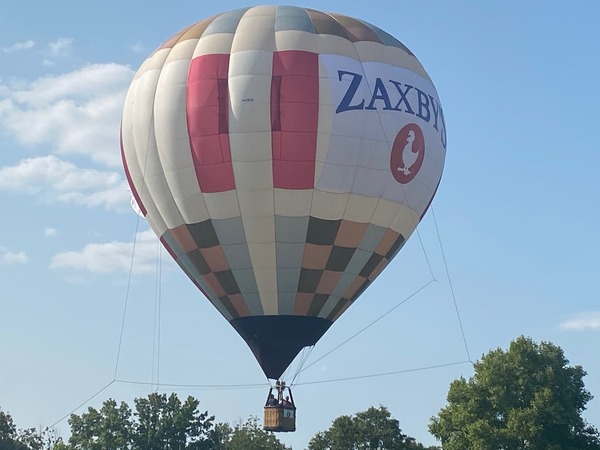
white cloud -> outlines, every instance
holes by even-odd
[[[0,85],[0,127],[4,127],[19,143],[30,146],[37,145],[49,145],[53,152],[63,155],[84,154],[94,161],[112,167],[121,166],[119,136],[120,120],[125,95],[134,72],[125,66],[114,64],[93,64],[73,72],[55,76],[46,76],[29,83],[22,82],[18,85]]]
[[[125,210],[129,208],[130,195],[125,178],[116,172],[91,169],[82,169],[69,162],[52,155],[21,160],[17,165],[0,168],[0,190],[7,190],[18,191],[39,196],[44,202],[51,203],[55,202],[68,203],[86,206],[103,206],[107,209]]]
[[[12,45],[12,46],[0,48],[0,51],[4,53],[10,53],[19,51],[23,50],[27,50],[33,48],[35,44],[33,40],[26,40],[28,41],[19,42]]]
[[[147,47],[140,43],[136,43],[129,46],[130,50],[136,53],[147,54],[149,53],[149,51]]]
[[[67,38],[60,38],[55,41],[50,43],[48,47],[49,47],[50,53],[54,56],[68,56],[70,52],[73,39]]]
[[[589,330],[600,331],[600,312],[596,311],[597,312],[592,312],[580,313],[565,321],[560,324],[559,327],[566,330],[582,331]]]
[[[53,228],[48,227],[44,229],[44,235],[47,237],[53,237],[57,236],[57,230]]]
[[[10,251],[6,249],[0,248],[0,261],[5,264],[9,265],[18,264],[23,264],[28,261],[28,257],[24,251],[16,252]]]
[[[55,255],[52,259],[50,268],[55,269],[70,269],[86,271],[94,273],[128,272],[132,266],[132,254],[134,246],[133,242],[121,242],[113,241],[108,243],[88,244],[80,251],[63,252]],[[137,234],[135,245],[135,254],[133,262],[133,271],[137,273],[153,273],[156,269],[158,240],[152,231],[145,231]]]

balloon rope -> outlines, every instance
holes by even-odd
[[[136,222],[134,239],[132,247],[131,258],[128,277],[122,320],[118,345],[113,381],[117,379],[118,368],[121,352],[125,326],[128,303],[131,286],[134,262],[140,222],[140,215],[136,214],[137,217]],[[147,169],[148,159],[148,154],[150,146],[150,138],[146,143],[146,150],[142,174],[144,178]],[[153,108],[148,126],[148,131],[147,135],[149,135],[154,121],[154,110]],[[145,181],[142,185],[142,190],[140,193],[140,200],[144,197],[146,186]],[[156,96],[156,87],[153,95]]]
[[[303,368],[300,372],[304,371],[311,367],[353,339],[365,331],[379,321],[407,302],[431,284],[437,280],[432,279],[431,280],[411,294],[406,298],[379,317],[357,332],[325,354],[307,366]]]
[[[373,374],[349,377],[325,380],[312,381],[308,382],[298,383],[297,386],[306,385],[322,384],[329,383],[362,379],[380,377],[399,374],[423,371],[466,364],[472,364],[472,361],[461,361],[417,368],[407,369],[382,373]]]
[[[161,283],[162,279],[161,275],[162,265],[161,243],[157,239],[157,247],[156,251],[157,255],[156,261],[157,265],[156,267],[155,296],[154,320],[153,333],[153,342],[152,365],[151,380],[154,381],[156,375],[156,390],[157,392],[160,380],[160,342],[161,320]]]
[[[198,389],[199,390],[226,390],[249,389],[256,389],[260,388],[263,389],[270,384],[265,382],[266,383],[244,384],[220,384],[216,385],[192,384],[184,384],[162,383],[158,384],[159,387],[164,388]],[[130,380],[120,380],[118,379],[114,381],[118,383],[147,386],[155,386],[155,382],[149,382]]]
[[[94,394],[89,398],[74,408],[68,413],[47,428],[53,428],[59,423],[63,421],[63,420],[88,403],[104,391],[114,383],[115,383],[115,379],[111,381],[106,385]]]
[[[295,385],[296,381],[303,370],[304,366],[308,360],[314,348],[314,345],[309,347],[304,347],[301,354],[301,358],[296,371],[295,371],[291,381],[289,383],[290,387]]]
[[[456,314],[462,337],[463,342],[465,349],[467,355],[468,361],[472,362],[466,337],[455,293],[446,258],[435,214],[432,205],[431,207],[431,211],[434,222],[440,249],[450,290]]]
[[[137,217],[136,222],[135,232],[135,236],[132,247],[131,258],[129,270],[128,279],[125,296],[121,325],[116,358],[113,379],[114,382],[116,380],[121,352],[125,327],[128,304],[132,280],[133,267],[137,241],[138,232],[139,230],[140,216],[136,214]]]

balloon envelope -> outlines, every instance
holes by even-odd
[[[343,15],[290,6],[260,6],[223,13],[197,23],[174,36],[152,54],[137,71],[126,98],[121,126],[122,156],[127,177],[139,207],[160,240],[187,275],[247,342],[268,378],[278,379],[303,347],[315,344],[333,322],[354,302],[399,251],[425,213],[440,182],[445,157],[446,133],[442,109],[435,87],[416,57],[397,39],[369,23]]]

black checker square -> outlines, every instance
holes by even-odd
[[[348,265],[356,249],[352,248],[337,246],[334,245],[331,252],[325,268],[327,270],[333,271],[340,272],[344,271]]]
[[[330,220],[322,219],[311,216],[309,219],[306,242],[309,243],[319,245],[333,245],[335,241],[341,222],[341,220]]]
[[[211,270],[208,264],[203,256],[200,251],[196,249],[189,252],[186,255],[192,264],[197,270],[201,275],[205,275],[211,272]]]
[[[368,278],[383,258],[383,256],[376,253],[373,253],[359,274],[361,277]]]
[[[345,298],[341,298],[332,310],[327,318],[329,320],[333,320],[338,313],[342,308],[344,306],[349,302],[349,300]]]
[[[307,316],[312,317],[317,317],[321,311],[330,296],[327,294],[315,294],[313,301],[312,301],[308,311]]]
[[[234,319],[240,317],[237,311],[233,305],[232,304],[228,296],[221,296],[223,297],[219,297],[219,301],[226,309],[229,313]]]
[[[303,293],[309,293],[314,294],[316,291],[319,282],[323,273],[323,270],[317,269],[309,269],[303,268],[302,267],[298,284],[298,292]]]
[[[400,250],[403,246],[406,241],[404,237],[400,234],[399,236],[389,250],[385,255],[386,259],[391,260]]]
[[[188,229],[198,248],[208,248],[213,247],[219,245],[219,241],[213,225],[211,219],[205,221],[194,224],[187,225]]]
[[[352,296],[351,301],[353,302],[368,288],[372,281],[367,279],[360,287],[354,295]]]
[[[225,270],[227,271],[214,272],[214,274],[224,291],[229,295],[240,294],[241,292],[233,274],[231,270]]]

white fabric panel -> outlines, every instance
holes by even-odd
[[[270,132],[271,128],[270,104],[272,76],[252,76],[240,75],[229,79],[230,112],[229,121],[230,130],[235,133],[246,132]],[[231,65],[235,64],[236,55],[232,53],[231,58]],[[269,61],[269,67],[272,67],[272,55]],[[270,147],[270,137],[269,139],[269,149]]]
[[[189,224],[201,222],[211,218],[203,195],[199,190],[196,172],[194,167],[190,167],[177,171],[165,171],[165,175],[169,181],[170,188],[172,192],[174,200],[178,206],[185,222]]]
[[[322,175],[324,164],[325,163],[321,162],[317,159],[315,162],[315,180],[314,185],[316,186],[318,185],[318,181]],[[320,136],[319,134],[318,141],[317,140],[319,146],[319,140]],[[317,157],[319,153],[317,150]]]
[[[139,68],[134,76],[134,80],[141,77],[148,71],[155,69],[160,69],[162,68],[167,57],[171,50],[170,48],[163,48],[158,50],[146,59]]]
[[[186,115],[186,104],[187,82],[191,56],[198,41],[190,39],[177,44],[167,59],[158,82],[155,103],[155,117],[156,137],[159,154],[162,164],[166,182],[185,223],[196,223],[209,219],[208,210],[200,192],[191,152]]]
[[[307,31],[291,30],[283,30],[275,33],[275,38],[277,51],[285,51],[289,50],[304,51],[316,53],[318,52],[318,47],[317,42],[318,36],[313,33],[305,32]]]
[[[405,203],[415,211],[423,211],[429,200],[427,191],[432,192],[441,175],[445,153],[441,141],[442,125],[439,110],[436,124],[435,113],[439,104],[435,89],[429,80],[403,68],[387,64],[368,62],[361,65],[353,59],[334,55],[321,55],[323,70],[329,73],[334,110],[331,137],[328,150],[319,152],[320,159],[325,153],[324,164],[315,185],[321,189],[337,192],[350,192],[364,196],[383,197],[389,200]],[[395,180],[390,165],[390,157],[393,144],[401,129],[410,123],[417,125],[422,132],[425,140],[425,153],[422,166],[414,178],[406,185]],[[390,80],[400,83],[401,89],[408,89],[406,97],[412,109],[412,114],[404,103],[400,110],[393,109],[402,99],[397,88]],[[411,186],[421,184],[429,187],[424,190],[419,188],[411,194]],[[350,72],[340,79],[338,70]],[[376,98],[372,93],[377,85]],[[421,102],[430,103],[427,109]]]
[[[240,209],[244,221],[246,218],[263,217],[273,217],[274,213],[274,209],[273,188],[268,189],[258,190],[252,191],[240,190],[237,192]],[[247,234],[248,234],[246,227],[244,227]]]
[[[378,202],[378,198],[351,194],[349,197],[347,205],[344,213],[343,218],[350,221],[360,223],[370,223]]]
[[[166,225],[158,213],[156,206],[148,194],[148,190],[138,161],[133,132],[133,126],[131,110],[133,109],[134,98],[138,87],[138,80],[134,79],[131,84],[125,99],[123,116],[121,126],[121,136],[123,143],[123,150],[127,168],[133,184],[147,212],[146,219],[156,234],[160,237],[167,229]]]
[[[211,219],[228,219],[240,216],[240,210],[237,197],[237,192],[234,190],[216,193],[204,193],[203,198],[206,204]]]
[[[400,205],[396,202],[380,198],[378,200],[376,208],[371,219],[371,223],[378,226],[385,228],[389,228],[391,225],[400,207]]]
[[[230,134],[235,137],[230,140],[230,146],[237,188],[237,177],[240,173],[239,169],[248,161],[267,161],[270,167],[272,156],[271,127],[271,107],[272,53],[275,44],[273,26],[275,8],[271,7],[252,8],[252,14],[244,16],[239,23],[232,45],[230,60],[230,75],[229,79],[230,109],[229,126]],[[277,314],[277,282],[273,188],[272,169],[265,170],[266,166],[258,164],[252,173],[244,174],[241,183],[247,188],[259,189],[268,181],[265,189],[248,191],[241,189],[237,190],[239,206],[262,307],[266,314]],[[261,73],[258,75],[246,75],[252,71]],[[266,28],[253,28],[259,25]],[[256,156],[248,154],[256,152]],[[249,48],[256,50],[244,51]]]
[[[236,162],[233,163],[233,168],[235,179],[236,188],[238,191],[238,195],[243,190],[249,191],[268,190],[270,196],[272,196],[272,187],[273,183],[272,176],[272,165],[271,161],[245,162]]]
[[[154,103],[156,88],[162,65],[169,54],[167,51],[158,51],[151,58],[157,60],[147,64],[143,67],[151,67],[139,76],[136,82],[136,87],[130,111],[131,116],[135,118],[132,122],[131,132],[140,171],[138,175],[143,177],[146,182],[146,188],[139,192],[144,206],[148,205],[151,197],[157,209],[152,208],[148,209],[148,215],[152,215],[152,222],[158,224],[163,221],[166,228],[172,228],[183,223],[182,218],[169,192],[165,187],[166,183],[158,155],[154,131]]]
[[[247,51],[238,51],[231,59],[229,69],[229,77],[243,76],[248,75],[262,75],[271,78],[272,74],[272,66],[273,52],[271,51],[259,50],[251,50]]]
[[[166,225],[158,213],[156,209],[154,204],[152,204],[152,216],[150,211],[146,217],[145,217],[149,225],[154,232],[158,236],[162,236],[162,234],[168,230]]]
[[[229,33],[220,33],[218,34],[214,34],[203,37],[199,40],[193,54],[192,59],[207,54],[229,54],[231,49],[231,44],[232,44],[234,35]]]
[[[247,50],[259,50],[274,51],[275,47],[274,24],[276,7],[256,7],[251,9],[243,16],[238,25],[231,50],[231,54]]]
[[[231,157],[233,161],[242,162],[249,162],[268,161],[270,165],[272,158],[271,135],[270,128],[268,131],[254,132],[247,132],[235,133],[230,131],[229,136]],[[269,145],[265,145],[268,141]]]
[[[133,104],[132,114],[135,118],[133,132],[137,156],[143,176],[146,181],[148,194],[152,197],[160,215],[168,228],[173,228],[183,224],[183,218],[174,202],[167,185],[158,153],[155,137],[154,108],[154,102],[157,84],[160,73],[159,69],[148,70],[138,81],[139,84]]]
[[[290,217],[301,217],[310,215],[311,205],[314,191],[310,189],[296,190],[276,189],[274,190],[275,212],[276,215]]]
[[[244,229],[246,233],[248,243],[259,244],[269,244],[275,242],[275,222],[273,216],[264,216],[260,217],[244,217]],[[252,253],[250,253],[251,259],[254,261]],[[274,255],[269,254],[269,259]],[[265,262],[260,264],[263,265],[267,263]]]
[[[360,42],[355,42],[354,45],[359,58],[363,61],[377,62],[390,64],[398,67],[402,67],[416,73],[422,77],[430,80],[429,76],[417,58],[411,55],[399,47],[386,46],[379,43],[368,41],[362,41]]]
[[[322,175],[323,164],[319,164],[319,161],[326,161],[327,156],[327,152],[330,146],[335,107],[333,105],[333,99],[331,87],[331,83],[329,79],[327,70],[322,62],[321,54],[319,57],[319,115],[317,141],[316,153],[315,178],[315,186]]]
[[[406,239],[411,235],[419,221],[419,214],[415,211],[403,205],[401,205],[390,227],[390,229],[399,233]]]
[[[249,250],[255,275],[262,306],[265,315],[278,314],[277,283],[276,271],[272,262],[275,258],[276,250],[275,242],[271,243],[264,243],[258,244],[252,243],[248,243]]]
[[[343,217],[349,198],[349,194],[338,194],[315,189],[314,191],[311,211],[311,215],[318,218],[332,220],[337,220]]]
[[[320,54],[330,54],[348,57],[357,60],[358,58],[356,50],[352,42],[346,39],[336,35],[320,34],[318,37],[318,50]]]

